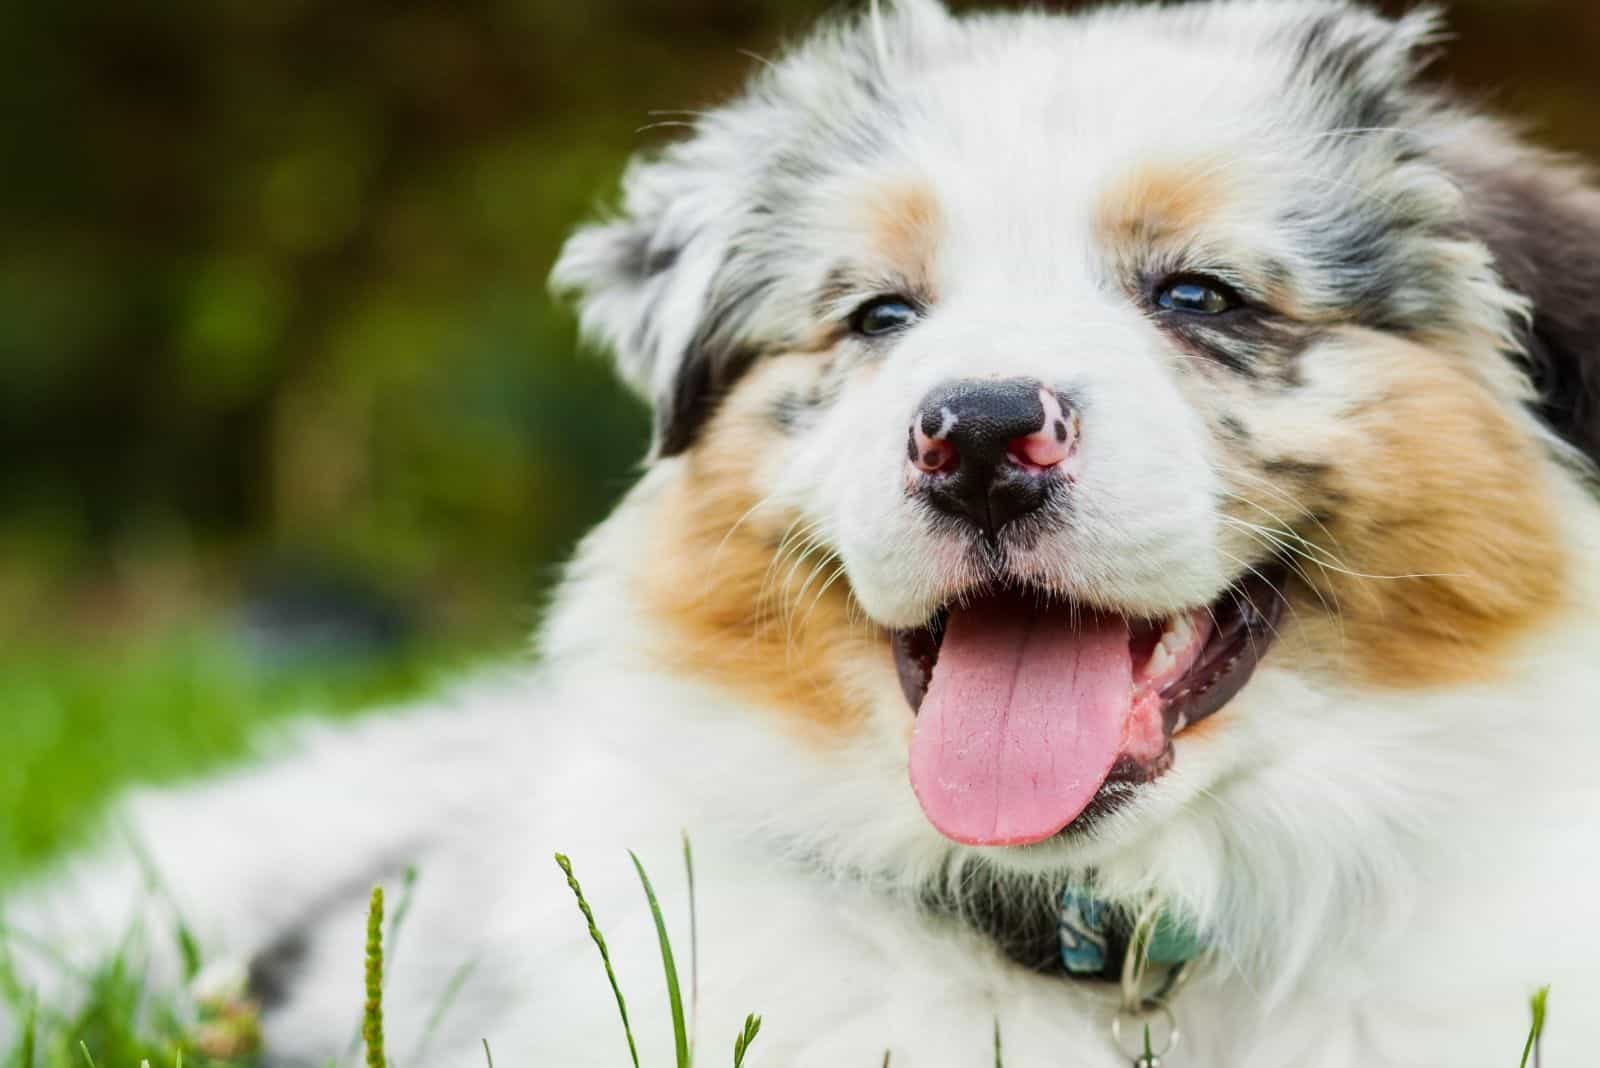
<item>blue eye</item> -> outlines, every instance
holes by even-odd
[[[855,333],[869,337],[879,337],[898,332],[912,325],[918,317],[917,311],[907,299],[896,296],[877,297],[860,306],[851,316],[850,327]]]
[[[1232,288],[1217,280],[1198,276],[1187,276],[1166,281],[1156,290],[1155,299],[1158,306],[1166,310],[1198,315],[1213,316],[1222,314],[1240,306],[1244,302]]]

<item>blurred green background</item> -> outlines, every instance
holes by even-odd
[[[126,4],[15,2],[0,12],[0,678],[0,879],[79,830],[106,793],[127,780],[172,779],[238,753],[261,720],[303,710],[342,710],[413,692],[468,661],[518,650],[556,563],[627,485],[646,439],[646,413],[613,385],[601,360],[577,352],[572,316],[546,298],[543,283],[564,232],[609,197],[626,156],[679,134],[656,109],[697,108],[724,96],[768,53],[834,6],[809,0],[485,0],[448,5],[358,0],[139,0]],[[1544,142],[1600,159],[1600,4],[1593,0],[1460,0],[1451,9],[1457,37],[1442,73],[1499,109],[1526,117]]]

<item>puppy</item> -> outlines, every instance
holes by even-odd
[[[420,871],[388,980],[389,1047],[401,1064],[474,1065],[483,1036],[513,1065],[620,1065],[627,1055],[604,976],[552,852],[571,852],[621,973],[645,1064],[671,1056],[654,936],[625,848],[653,870],[682,958],[688,937],[679,834],[691,834],[697,859],[700,1060],[718,1057],[748,1011],[766,1016],[751,1065],[984,1065],[999,1033],[1008,1065],[1133,1065],[1147,1023],[1168,1067],[1509,1065],[1522,1044],[1529,993],[1554,983],[1546,1064],[1589,1063],[1600,1001],[1600,499],[1600,198],[1577,173],[1419,78],[1441,30],[1427,11],[1393,22],[1340,0],[1249,0],[957,18],[926,0],[825,26],[677,143],[628,170],[620,213],[576,232],[553,277],[656,414],[654,447],[639,483],[575,556],[541,636],[542,667],[486,681],[427,707],[303,737],[292,753],[211,785],[131,799],[125,811],[146,858],[112,844],[10,902],[16,957],[52,1004],[71,1004],[71,984],[36,947],[89,962],[130,928],[162,935],[180,915],[261,1003],[270,1065],[323,1065],[346,1050],[359,1014],[366,891]],[[179,963],[153,938],[151,975],[177,984]]]

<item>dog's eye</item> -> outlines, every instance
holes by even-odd
[[[917,320],[918,313],[907,299],[896,296],[885,296],[872,299],[859,307],[851,316],[850,327],[855,333],[869,337],[878,337],[894,333],[909,327]]]
[[[1232,288],[1217,280],[1201,276],[1182,276],[1164,281],[1156,291],[1155,300],[1158,306],[1166,310],[1190,314],[1212,316],[1219,315],[1240,306],[1244,302]]]

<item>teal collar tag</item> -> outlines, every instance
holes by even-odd
[[[1058,927],[1061,960],[1067,971],[1074,976],[1111,978],[1121,974],[1136,920],[1126,910],[1096,897],[1084,889],[1069,889],[1062,894]],[[1146,944],[1146,958],[1151,965],[1169,966],[1184,964],[1200,956],[1204,948],[1194,928],[1163,911],[1156,919]]]

